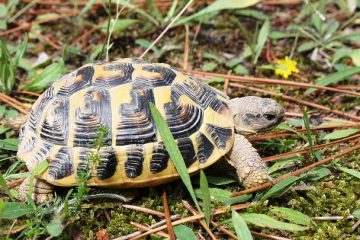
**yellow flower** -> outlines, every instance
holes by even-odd
[[[277,60],[276,63],[277,64],[275,67],[275,74],[281,76],[285,79],[286,79],[293,73],[298,73],[299,71],[300,70],[296,67],[297,63],[296,61],[292,60],[287,57],[284,58],[286,59]]]

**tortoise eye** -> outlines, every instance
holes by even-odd
[[[276,117],[277,116],[273,113],[266,113],[265,115],[264,113],[264,117],[268,120],[271,121],[275,119]]]

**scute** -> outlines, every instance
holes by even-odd
[[[62,186],[74,186],[84,173],[91,172],[91,178],[87,185],[110,187],[140,187],[157,185],[176,179],[178,175],[152,117],[148,103],[154,103],[168,124],[190,173],[194,173],[210,165],[228,152],[233,144],[234,127],[227,104],[227,96],[205,84],[164,64],[152,64],[136,59],[122,59],[114,62],[86,65],[56,81],[39,99],[34,105],[28,121],[22,129],[18,157],[33,166],[46,159],[49,163],[49,168],[39,176],[52,184]],[[104,136],[101,146],[96,146],[98,130],[105,125],[108,135]]]

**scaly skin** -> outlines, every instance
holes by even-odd
[[[34,177],[33,186],[33,190],[32,197],[36,203],[41,203],[47,200],[48,200],[52,199],[53,195],[53,186],[42,180],[35,178]],[[27,200],[27,196],[29,193],[29,188],[30,176],[23,181],[18,190],[19,194],[20,200],[25,202]]]
[[[271,179],[267,172],[267,168],[265,164],[262,160],[257,151],[245,137],[236,133],[233,147],[226,157],[228,161],[235,169],[241,183],[247,188],[253,187],[261,184]]]

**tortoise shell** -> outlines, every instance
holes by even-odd
[[[26,163],[31,172],[40,161],[48,160],[48,169],[37,177],[57,186],[76,186],[79,174],[85,170],[90,171],[91,175],[88,185],[120,188],[153,186],[171,181],[178,178],[178,174],[166,150],[152,117],[149,106],[150,101],[155,105],[166,121],[178,145],[190,175],[212,164],[228,152],[233,145],[234,131],[233,121],[227,105],[228,97],[222,93],[200,81],[176,70],[165,64],[149,63],[134,59],[123,59],[112,62],[88,64],[56,81],[44,92],[34,104],[27,121],[21,130],[19,148],[17,156]],[[105,125],[108,134],[103,138],[101,147],[96,147],[98,129]],[[96,164],[92,159],[95,153],[98,157]]]

